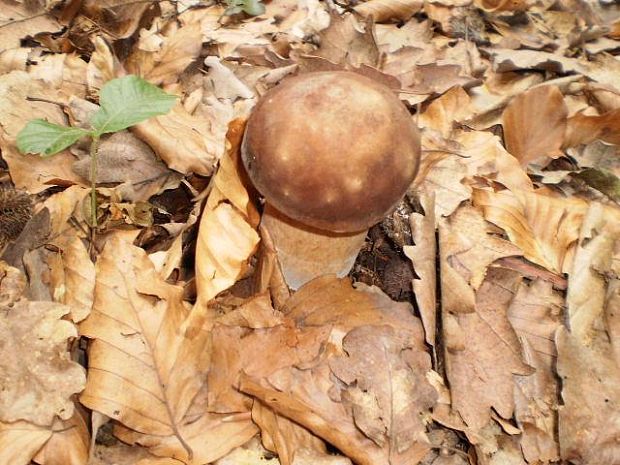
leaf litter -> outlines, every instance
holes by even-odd
[[[550,464],[603,465],[620,463],[620,352],[618,338],[620,195],[619,9],[610,1],[409,0],[327,1],[314,0],[129,2],[0,1],[0,305],[0,464],[308,464]],[[240,165],[239,153],[245,121],[258,98],[289,75],[313,71],[348,69],[385,83],[398,94],[423,132],[421,169],[401,206],[385,222],[372,228],[349,278],[320,277],[293,293],[285,285],[268,232],[260,226],[261,202]],[[108,81],[137,74],[179,99],[172,111],[132,126],[149,104],[118,92],[98,94]],[[39,118],[42,130],[52,123],[69,127],[70,136],[53,159],[19,153],[16,137],[28,121]],[[102,138],[97,165],[97,237],[91,236],[89,153],[80,138],[94,114],[101,133],[130,128]],[[106,127],[110,99],[135,106],[118,127]]]

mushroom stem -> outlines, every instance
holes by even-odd
[[[285,280],[291,289],[296,290],[309,281],[321,275],[328,274],[335,274],[339,277],[344,277],[349,273],[365,240],[367,230],[355,232],[337,233],[318,229],[303,224],[286,216],[267,203],[262,218],[262,223],[269,232],[275,247]]]

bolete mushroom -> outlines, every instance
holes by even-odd
[[[308,73],[289,78],[267,92],[257,104],[248,121],[242,147],[242,158],[249,177],[266,201],[262,222],[272,237],[287,284],[293,289],[322,274],[334,273],[341,277],[349,273],[364,241],[368,228],[380,221],[397,205],[409,187],[418,169],[420,150],[420,135],[407,109],[388,87],[362,75],[346,71]]]

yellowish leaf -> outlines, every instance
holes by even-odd
[[[422,8],[423,4],[422,0],[370,0],[354,7],[355,11],[364,17],[372,17],[375,22],[398,21],[406,22],[417,12]]]
[[[43,427],[32,424],[25,421],[20,421],[12,423],[6,423],[0,422],[0,463],[8,465],[28,465],[37,452],[48,440],[52,435],[52,430],[48,427]]]

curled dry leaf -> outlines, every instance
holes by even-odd
[[[81,334],[92,339],[89,351],[89,368],[87,385],[80,398],[83,404],[123,423],[141,433],[176,437],[189,454],[191,449],[182,434],[183,419],[195,396],[203,385],[208,362],[205,351],[208,338],[200,319],[187,320],[188,312],[182,301],[183,289],[163,281],[144,251],[117,238],[108,241],[97,262],[97,280],[92,313],[80,326]]]
[[[576,198],[564,199],[533,192],[516,190],[510,191],[494,192],[476,189],[473,196],[474,204],[483,208],[485,219],[504,229],[513,243],[520,248],[527,259],[559,274],[570,269],[572,249],[579,236],[579,231],[588,203]]]
[[[168,114],[152,118],[133,127],[132,131],[148,144],[166,164],[170,168],[184,174],[192,173],[207,176],[213,173],[216,162],[222,155],[224,151],[224,145],[216,136],[210,123],[204,119],[188,113],[179,102]]]
[[[213,180],[214,186],[207,200],[207,205],[200,221],[196,252],[196,282],[199,304],[204,304],[222,291],[233,285],[247,268],[247,261],[256,249],[260,238],[256,230],[260,218],[250,199],[241,176],[242,170],[240,166],[239,149],[244,127],[243,121],[236,120],[231,125],[228,136],[231,146],[227,155],[222,158],[219,169]]]
[[[420,202],[425,214],[413,212],[410,216],[410,225],[414,246],[403,246],[403,252],[411,260],[417,277],[412,283],[415,297],[424,327],[426,340],[431,346],[435,346],[436,324],[436,256],[437,246],[435,233],[436,229],[434,194],[421,193]]]
[[[32,461],[42,465],[83,465],[88,462],[89,456],[90,434],[84,416],[86,414],[77,407],[70,419],[62,421],[56,421],[51,428],[53,432],[52,436],[38,452]]]
[[[0,317],[0,339],[2,343],[0,350],[0,421],[9,422],[24,420],[39,425],[51,425],[56,416],[66,420],[72,416],[74,407],[71,396],[84,388],[85,376],[83,368],[69,358],[67,340],[77,337],[77,331],[73,324],[60,318],[70,312],[70,307],[50,302],[29,302],[21,299],[10,308],[3,308]]]
[[[19,421],[10,423],[0,422],[0,463],[14,465],[26,465],[30,464],[32,459],[53,434],[50,427],[44,427],[35,425],[25,421]]]
[[[406,22],[423,7],[423,1],[419,0],[370,0],[354,7],[355,11],[364,17],[370,17],[376,22],[399,21]]]
[[[556,158],[562,154],[560,150],[564,141],[568,111],[562,94],[556,86],[544,86],[536,87],[514,98],[503,112],[502,121],[507,150],[520,161],[522,166],[526,166],[533,161],[546,165],[548,161],[545,157]]]
[[[566,136],[563,147],[573,147],[582,144],[588,144],[598,139],[611,144],[620,145],[620,109],[616,109],[600,115],[588,115],[579,113],[569,118],[566,132]]]
[[[96,36],[93,41],[95,50],[92,54],[87,66],[86,75],[86,80],[90,93],[96,93],[108,81],[120,76],[124,73],[122,66],[105,41],[102,37]]]

